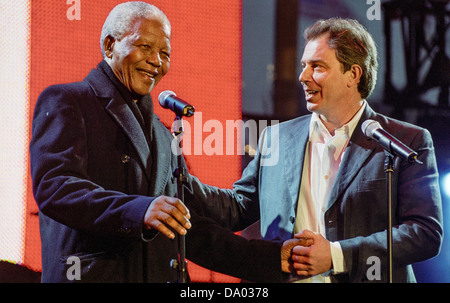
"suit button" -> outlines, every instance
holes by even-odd
[[[295,218],[292,216],[290,216],[289,220],[293,225],[295,222]]]
[[[119,232],[123,234],[129,234],[131,231],[132,230],[126,227],[119,227],[118,229],[118,233]]]
[[[124,154],[124,155],[121,156],[121,162],[124,163],[124,164],[129,162],[131,158],[130,157],[130,156]]]

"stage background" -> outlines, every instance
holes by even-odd
[[[378,48],[380,65],[376,89],[368,101],[379,112],[428,128],[434,138],[442,191],[445,235],[450,233],[448,221],[450,217],[450,184],[443,181],[450,174],[450,103],[448,99],[449,59],[450,55],[449,2],[439,0],[277,0],[156,0],[152,2],[163,9],[171,20],[173,27],[172,45],[173,51],[171,70],[151,95],[156,99],[160,91],[170,89],[196,106],[197,113],[202,113],[203,122],[213,119],[219,121],[243,119],[271,120],[306,114],[303,92],[298,86],[298,77],[303,46],[302,31],[316,19],[336,16],[356,18],[372,33]],[[0,239],[0,259],[34,271],[40,269],[40,248],[36,206],[32,195],[29,174],[28,145],[30,138],[31,115],[38,95],[47,85],[80,80],[101,60],[99,41],[101,26],[108,12],[120,0],[0,0]],[[204,182],[229,188],[252,157],[199,155],[187,157],[191,170]],[[445,236],[441,253],[435,258],[414,265],[418,282],[450,282],[450,240]],[[281,78],[277,53],[285,52],[293,58],[283,67],[293,71],[290,77],[292,91],[299,94],[292,101],[299,105],[295,111],[285,106],[288,100],[277,97],[276,88]],[[225,282],[239,280],[194,267],[194,279],[205,282]],[[296,13],[295,24],[283,32],[277,18],[286,19],[290,12]],[[156,105],[155,109],[168,126],[173,120],[172,114]],[[286,35],[294,38],[289,46],[277,43],[279,37]],[[421,65],[418,73],[411,73],[411,59],[417,59]],[[368,10],[376,7],[380,9],[378,18],[368,19]],[[291,3],[293,8],[285,7],[285,11],[278,12],[280,3]],[[417,33],[410,29],[411,20],[416,20]],[[425,87],[421,86],[428,76],[433,85]],[[437,55],[443,53],[446,59],[441,65]],[[410,56],[415,47],[413,41],[417,43],[417,56]],[[422,79],[417,83],[409,83],[416,75]],[[254,231],[248,230],[243,233],[254,237]],[[391,50],[387,45],[387,36],[391,37]],[[392,27],[389,32],[385,28],[388,23]],[[212,132],[203,132],[204,139]],[[193,117],[186,120],[193,124]]]

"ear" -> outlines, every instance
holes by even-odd
[[[347,84],[349,88],[355,85],[358,85],[360,81],[362,74],[362,69],[359,65],[355,64],[354,64],[348,72],[349,72],[348,84]]]
[[[105,39],[103,43],[104,52],[106,57],[110,59],[112,58],[112,53],[114,48],[115,42],[116,41],[115,38],[109,35],[105,38]]]

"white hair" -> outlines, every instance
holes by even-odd
[[[138,1],[133,2],[127,2],[119,4],[112,9],[105,21],[102,30],[100,40],[100,44],[103,57],[105,58],[104,41],[106,37],[111,36],[118,40],[120,39],[130,31],[133,23],[136,19],[147,19],[156,18],[168,27],[169,34],[171,30],[171,25],[166,15],[157,7],[149,3]]]

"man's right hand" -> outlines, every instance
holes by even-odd
[[[307,247],[312,245],[314,243],[313,239],[305,237],[301,238],[298,238],[286,240],[282,245],[281,252],[281,257],[282,271],[286,273],[293,273],[295,270],[293,266],[293,262],[292,258],[293,252],[294,247],[299,246]]]
[[[189,211],[182,201],[177,198],[163,196],[159,196],[151,203],[144,216],[144,223],[147,229],[153,229],[158,231],[170,239],[174,239],[175,235],[173,231],[175,231],[181,235],[185,235],[187,233],[187,229],[191,229],[191,224],[189,220],[191,217]]]

